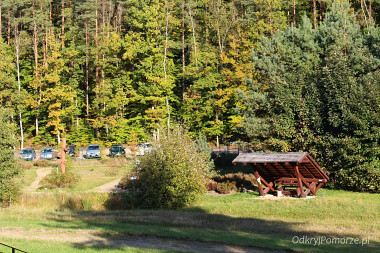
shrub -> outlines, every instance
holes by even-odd
[[[7,205],[12,201],[17,200],[19,196],[19,189],[18,184],[15,183],[15,179],[20,175],[21,171],[19,164],[14,157],[12,148],[16,145],[16,132],[15,125],[11,121],[11,117],[12,113],[8,110],[0,108],[0,204]]]
[[[250,189],[254,189],[256,185],[256,179],[253,174],[245,174],[240,172],[238,173],[232,173],[224,175],[220,175],[212,177],[212,180],[218,183],[222,183],[229,182],[234,184],[236,188],[241,190],[245,189],[249,190]]]
[[[19,167],[23,168],[24,170],[28,170],[33,168],[33,164],[29,162],[27,162],[23,160],[18,160],[18,163]]]
[[[177,209],[193,202],[202,194],[206,192],[205,183],[208,176],[211,163],[204,152],[197,152],[194,142],[190,140],[187,132],[180,127],[175,127],[169,130],[165,129],[161,129],[160,134],[160,139],[154,142],[152,150],[141,157],[135,170],[137,178],[132,185],[137,189],[138,194],[142,201],[145,207],[154,208],[166,208]]]
[[[104,205],[107,210],[125,210],[134,208],[140,205],[138,198],[135,193],[128,193],[125,192],[121,193],[110,193],[107,200],[105,201]]]
[[[67,160],[66,168],[66,172],[65,173],[61,173],[61,171],[57,166],[57,170],[52,172],[41,180],[41,188],[71,188],[75,187],[79,180],[80,179],[78,175],[74,174],[71,170],[72,166],[72,160]]]
[[[232,182],[226,181],[228,182],[219,183],[217,184],[216,191],[219,193],[223,194],[227,194],[234,191],[237,191],[237,187],[236,187],[234,182]]]
[[[40,185],[41,183],[41,188],[71,188],[75,187],[79,180],[79,176],[75,174],[70,170],[66,169],[66,171],[63,175],[60,170],[57,169],[57,171],[54,171],[42,179]]]
[[[356,191],[379,192],[380,186],[380,164],[378,160],[373,161],[375,162],[369,163],[346,170],[341,170],[334,173],[332,182],[333,181],[335,185],[343,189]]]
[[[50,166],[50,162],[48,160],[40,159],[41,160],[37,160],[33,162],[33,165],[37,167],[46,167]]]
[[[216,191],[218,183],[215,181],[211,179],[209,179],[206,184],[206,187],[207,191]]]
[[[120,181],[118,185],[119,188],[124,190],[135,191],[137,190],[138,184],[137,175],[135,171],[132,172],[128,173],[120,180]],[[136,179],[131,179],[134,178]]]

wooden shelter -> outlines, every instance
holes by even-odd
[[[290,152],[286,153],[241,153],[233,160],[233,164],[242,163],[245,165],[250,164],[253,166],[254,174],[257,180],[261,197],[270,192],[282,191],[283,195],[296,195],[300,197],[305,197],[310,193],[315,196],[318,189],[329,180],[328,176],[324,173],[318,165],[307,152]]]

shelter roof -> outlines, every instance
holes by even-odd
[[[308,154],[307,152],[289,152],[287,153],[242,153],[237,157],[233,160],[233,163],[268,163],[287,162],[300,162],[304,156]]]
[[[234,164],[239,163],[247,164],[251,164],[254,166],[255,170],[259,172],[262,176],[270,178],[285,178],[283,177],[295,178],[296,176],[295,166],[297,165],[300,173],[303,177],[307,178],[322,179],[329,180],[328,176],[323,172],[319,166],[311,157],[307,152],[289,152],[287,153],[242,153],[237,156],[233,161]]]

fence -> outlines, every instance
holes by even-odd
[[[12,251],[10,252],[14,253],[19,252],[27,253],[27,252],[13,247],[2,243],[0,243],[0,245],[2,245],[11,249]]]

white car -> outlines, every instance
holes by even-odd
[[[153,149],[153,144],[151,143],[141,143],[136,145],[136,154],[137,156],[141,156],[150,151]]]

